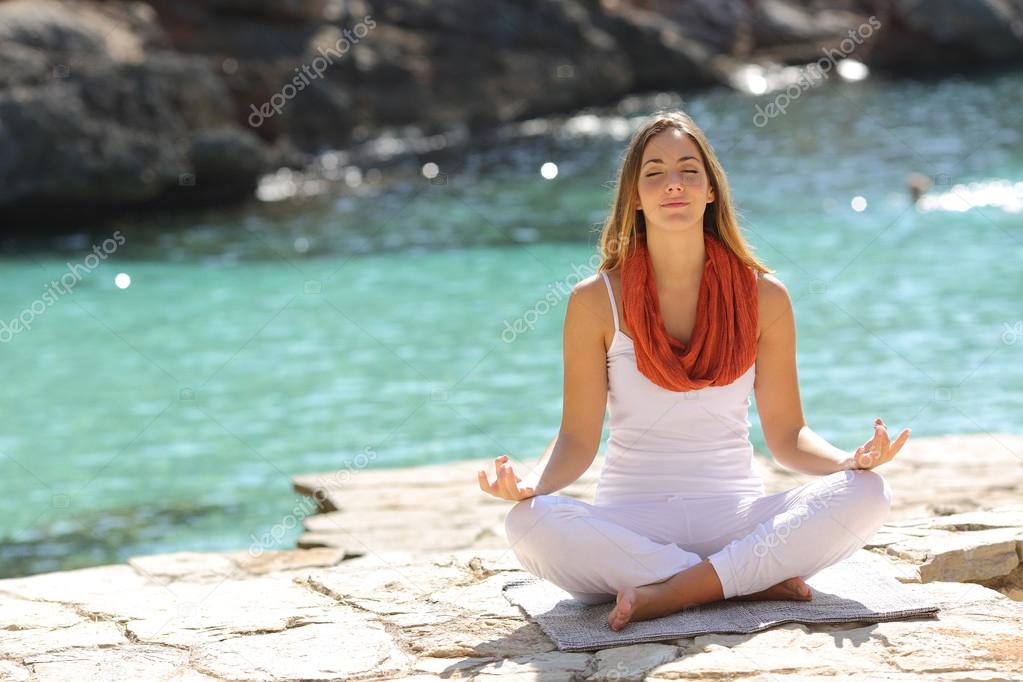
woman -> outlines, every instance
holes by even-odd
[[[504,523],[510,545],[524,568],[590,604],[616,601],[607,622],[616,631],[629,622],[669,615],[684,607],[730,598],[809,600],[812,594],[803,580],[859,550],[886,519],[892,498],[887,482],[872,469],[894,457],[910,436],[907,428],[892,442],[882,419],[875,420],[873,437],[849,456],[813,432],[805,423],[799,395],[795,356],[795,322],[787,289],[752,253],[739,230],[723,169],[703,133],[686,114],[676,111],[656,114],[631,137],[619,172],[615,202],[602,231],[600,274],[577,284],[569,299],[564,328],[564,403],[562,424],[539,469],[525,480],[515,474],[507,456],[497,457],[495,483],[481,470],[478,483],[485,492],[515,502]],[[778,464],[822,478],[769,497],[754,470],[747,415],[753,390],[766,443]],[[552,494],[577,480],[595,460],[606,408],[610,407],[610,437],[593,504]]]

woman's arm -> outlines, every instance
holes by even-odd
[[[487,481],[485,472],[479,472],[481,487],[487,492],[506,499],[523,499],[521,489],[532,488],[532,495],[552,494],[578,480],[592,464],[599,446],[606,411],[608,387],[604,337],[606,328],[611,326],[610,302],[600,275],[586,279],[575,286],[568,300],[563,333],[564,374],[563,381],[563,415],[558,435],[549,443],[539,461],[518,481],[510,463],[500,458],[496,462],[497,480],[493,485]]]
[[[605,328],[611,324],[610,302],[602,278],[598,274],[577,284],[568,299],[563,332],[563,401],[562,422],[558,434],[546,450],[537,469],[536,495],[553,493],[573,483],[590,467],[598,450],[605,417],[608,390],[605,340]]]
[[[767,446],[776,461],[787,468],[804,474],[825,475],[847,468],[849,454],[834,446],[817,434],[806,424],[801,405],[796,364],[796,326],[790,297],[786,288],[777,278],[766,274],[759,280],[759,305],[760,333],[758,342],[756,378],[754,387],[758,412]]]

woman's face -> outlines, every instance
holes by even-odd
[[[636,208],[642,210],[648,227],[680,228],[695,224],[701,225],[707,204],[714,201],[714,193],[705,170],[703,158],[696,144],[687,134],[677,129],[669,129],[657,134],[648,140],[642,159],[638,182],[639,201]]]

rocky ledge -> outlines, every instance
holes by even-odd
[[[774,680],[784,679],[1023,680],[1023,605],[1006,595],[1020,596],[1023,544],[1022,505],[889,525],[863,553],[888,568],[899,579],[935,598],[943,606],[936,619],[812,626],[789,624],[752,635],[709,635],[660,643],[615,647],[589,653],[562,653],[534,624],[500,595],[502,584],[523,574],[510,551],[495,549],[429,554],[381,552],[342,562],[343,551],[327,548],[266,553],[256,559],[245,553],[169,554],[134,558],[130,563],[0,581],[0,680],[357,680],[461,678],[479,680],[602,680],[683,679]]]
[[[379,136],[426,140],[433,146],[507,123],[611,103],[630,93],[658,90],[686,92],[717,83],[740,87],[749,66],[773,75],[787,65],[802,65],[851,58],[892,74],[1018,64],[1023,57],[1023,4],[985,0],[897,0],[879,3],[868,0],[627,0],[475,3],[462,0],[167,0],[0,0],[0,220],[8,230],[41,222],[57,225],[130,207],[177,206],[231,202],[250,195],[260,174],[280,165],[303,165],[305,152],[356,147]]]
[[[271,552],[180,553],[138,557],[128,563],[0,581],[0,680],[423,680],[440,678],[567,680],[717,679],[728,680],[828,679],[961,680],[1023,680],[1023,505],[1019,500],[1021,438],[1003,435],[917,439],[886,468],[898,503],[891,519],[860,552],[910,588],[927,593],[943,606],[937,618],[873,624],[785,625],[752,635],[712,635],[582,653],[560,653],[538,627],[502,597],[500,587],[523,573],[488,514],[499,514],[472,492],[472,476],[448,495],[442,467],[392,471],[378,481],[379,509],[404,496],[418,498],[422,514],[415,530],[430,541],[455,546],[465,538],[437,519],[457,520],[476,511],[479,543],[494,547],[395,549],[403,538],[364,508],[361,518],[370,531],[364,537],[354,525],[345,532],[362,553],[352,558],[344,546]],[[369,500],[377,472],[348,470],[348,476],[305,477],[304,482],[347,479],[351,494],[344,508]],[[771,490],[791,482],[781,471],[767,469]],[[401,514],[389,518],[392,528],[412,521]],[[379,487],[382,480],[398,481],[393,490]],[[330,499],[339,504],[341,491],[334,487]],[[485,461],[460,465],[471,471]],[[913,516],[924,506],[927,516]]]

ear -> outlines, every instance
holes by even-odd
[[[713,187],[709,187],[708,190],[708,199],[706,203],[713,203],[715,200],[715,195]]]

